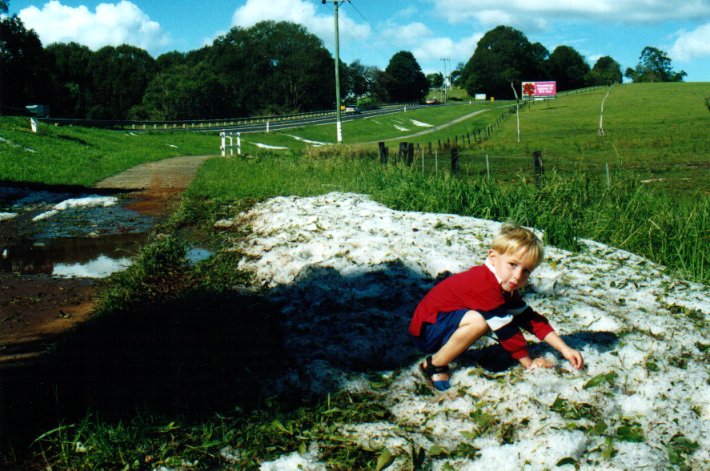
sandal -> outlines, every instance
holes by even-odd
[[[419,365],[419,370],[429,386],[437,391],[445,391],[451,388],[450,380],[433,380],[433,376],[437,374],[448,374],[450,370],[449,366],[437,366],[432,364],[432,356],[427,356],[423,365],[421,362]]]

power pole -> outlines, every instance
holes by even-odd
[[[341,109],[340,84],[339,57],[339,6],[340,4],[351,0],[322,0],[322,4],[330,3],[334,4],[335,41],[335,75],[336,97],[336,135],[338,144],[342,143],[342,132]]]
[[[447,75],[446,70],[447,72],[447,61],[451,62],[449,58],[440,58],[440,60],[442,60],[444,64],[444,80],[443,84],[444,92],[444,99],[443,101],[445,102],[447,98],[446,94],[447,88],[446,83]],[[449,81],[450,83],[450,78]]]
[[[451,65],[451,59],[449,58],[445,59],[448,61],[449,66],[448,85],[449,91],[452,87],[452,83],[451,76],[453,69],[453,68]]]

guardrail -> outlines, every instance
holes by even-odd
[[[154,131],[199,130],[217,130],[228,127],[266,125],[270,123],[277,123],[317,118],[336,117],[336,110],[329,110],[281,115],[272,115],[251,117],[169,121],[112,120],[97,120],[66,118],[38,118],[44,123],[56,125],[69,125],[119,130]],[[396,109],[406,107],[415,107],[421,105],[414,103],[398,103],[378,106],[378,109]]]

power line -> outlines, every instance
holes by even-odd
[[[361,44],[382,56],[384,58],[389,58],[390,56],[386,53],[380,49],[376,47],[371,41],[364,37],[358,32],[353,28],[348,28],[348,32],[361,40]],[[372,21],[363,14],[356,6],[351,0],[348,0],[348,6],[352,7],[363,20],[366,24],[373,25]],[[372,29],[373,33],[380,40],[384,39]]]

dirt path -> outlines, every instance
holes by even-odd
[[[45,352],[63,335],[74,327],[90,318],[94,307],[94,282],[90,279],[73,279],[57,278],[50,275],[25,275],[13,273],[0,273],[0,368],[18,365],[37,359]],[[166,215],[179,203],[182,193],[191,183],[200,167],[210,156],[172,158],[140,165],[97,183],[94,188],[128,191],[135,202],[127,207],[140,213],[157,217]]]
[[[399,136],[395,139],[402,140],[417,137],[435,132],[449,127],[464,121],[470,118],[479,114],[484,113],[492,110],[488,109],[480,110],[465,115],[448,122],[439,125],[433,126],[421,131],[403,136]],[[365,144],[377,144],[380,140],[376,141],[372,141]]]
[[[132,204],[129,208],[143,214],[159,216],[163,215],[179,202],[181,194],[191,183],[199,168],[210,156],[189,156],[187,157],[178,157],[139,165],[121,173],[98,182],[94,188],[106,189],[133,190],[139,202]]]

